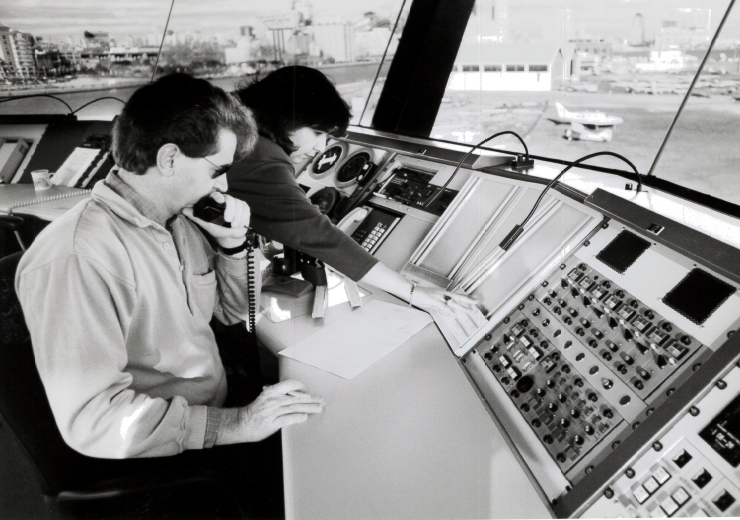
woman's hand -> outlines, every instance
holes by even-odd
[[[414,289],[410,304],[428,312],[435,310],[442,314],[451,316],[458,312],[462,313],[466,312],[469,308],[476,305],[476,300],[467,296],[447,291],[437,287],[425,287],[417,285]]]

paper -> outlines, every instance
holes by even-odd
[[[94,148],[87,148],[77,147],[69,156],[61,167],[57,171],[52,179],[53,184],[72,187],[75,186],[78,181],[84,173],[90,166],[101,150]]]
[[[432,319],[428,314],[406,307],[375,300],[352,312],[344,318],[334,322],[294,345],[283,350],[280,354],[332,373],[346,379],[351,379],[394,350],[424,328]]]

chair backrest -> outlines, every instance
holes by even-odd
[[[0,259],[0,414],[5,425],[10,428],[25,451],[24,455],[37,470],[37,477],[44,493],[53,497],[62,491],[84,488],[86,483],[105,474],[105,461],[84,456],[68,447],[58,430],[36,367],[29,332],[26,326],[21,306],[14,289],[14,279],[17,266],[23,252],[19,252]]]

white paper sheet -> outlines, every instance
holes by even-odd
[[[428,314],[411,308],[374,300],[341,319],[334,322],[294,345],[283,350],[280,354],[332,373],[346,379],[353,378],[405,342],[425,327],[432,319]]]

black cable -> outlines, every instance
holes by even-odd
[[[371,95],[379,76],[381,68],[384,62],[392,40],[398,25],[406,3],[406,0],[404,0],[399,10],[398,15],[388,41],[374,78],[373,82],[367,96],[363,109],[357,122],[358,125],[361,125],[363,117],[369,103]]]
[[[249,329],[252,334],[256,334],[256,302],[255,279],[255,269],[254,265],[255,261],[254,252],[254,248],[251,240],[248,237],[247,256],[248,292],[248,317]]]
[[[168,15],[163,33],[163,35],[155,62],[152,74],[150,81],[153,82],[156,72],[159,60],[162,50],[165,38],[166,38],[167,31],[170,20],[171,14],[174,6],[175,0],[172,0]]]
[[[433,202],[441,195],[453,179],[468,156],[479,147],[498,136],[510,134],[515,136],[522,144],[524,148],[526,157],[525,160],[529,160],[529,153],[527,145],[524,141],[516,132],[510,131],[502,131],[485,138],[470,149],[460,160],[452,174],[442,187],[425,205],[425,207],[430,207]]]
[[[508,250],[517,238],[522,234],[524,225],[531,219],[540,203],[543,199],[546,193],[565,173],[575,166],[593,157],[607,155],[615,157],[627,163],[633,170],[637,176],[637,185],[636,192],[640,193],[642,186],[641,175],[636,168],[633,163],[623,156],[617,153],[608,151],[600,151],[584,156],[571,163],[565,168],[554,178],[548,183],[536,201],[526,218],[519,224],[513,228],[500,244],[500,246],[504,251]]]
[[[49,98],[54,99],[62,103],[67,107],[69,111],[68,115],[72,115],[75,113],[72,109],[70,105],[62,99],[52,95],[46,94],[30,94],[32,95],[17,96],[1,99],[0,98],[0,103],[17,100],[39,97],[45,97]]]
[[[71,112],[72,115],[76,114],[76,113],[90,105],[102,100],[109,99],[115,100],[120,102],[125,105],[125,101],[122,100],[118,98],[111,96],[105,96],[103,97],[97,98],[85,104]]]

